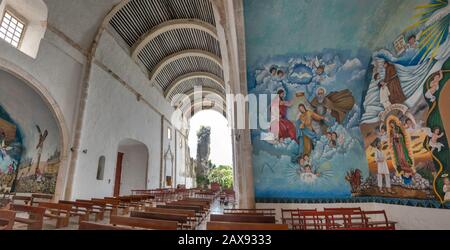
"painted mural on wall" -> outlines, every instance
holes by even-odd
[[[433,1],[429,4],[417,8],[422,10],[416,23],[407,29],[394,43],[391,47],[377,51],[373,54],[371,80],[364,104],[365,112],[362,117],[361,129],[365,139],[366,154],[369,162],[370,177],[361,186],[356,195],[372,195],[390,197],[425,199],[450,200],[450,188],[448,163],[450,155],[446,133],[437,106],[439,102],[440,92],[450,77],[449,72],[450,41],[448,35],[450,18],[448,1]]]
[[[417,21],[389,40],[385,47],[374,52],[368,49],[345,50],[327,49],[314,53],[286,53],[274,56],[250,55],[248,70],[249,94],[267,94],[268,105],[258,105],[259,114],[269,116],[267,125],[252,131],[253,161],[256,197],[259,201],[266,200],[314,199],[318,200],[355,199],[370,197],[379,197],[388,199],[436,201],[440,203],[450,199],[450,190],[448,137],[439,109],[440,94],[450,79],[449,15],[449,6],[446,0],[424,1],[417,9],[422,13],[410,13],[409,17],[418,17]]]
[[[39,95],[20,80],[5,72],[0,72],[0,141],[1,145],[0,164],[0,192],[35,193],[43,193],[54,194],[60,163],[60,150],[58,128],[54,119],[50,111]]]
[[[249,91],[253,94],[267,94],[271,96],[269,108],[259,107],[260,112],[269,112],[270,122],[267,129],[254,130],[252,134],[256,185],[256,195],[260,197],[313,198],[347,197],[351,195],[351,188],[347,183],[358,175],[363,176],[368,172],[363,169],[357,171],[356,167],[368,165],[364,153],[363,141],[359,128],[363,90],[361,82],[365,80],[367,58],[357,58],[340,51],[328,50],[324,52],[304,55],[292,55],[270,58],[255,73],[255,84]]]

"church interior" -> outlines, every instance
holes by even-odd
[[[448,0],[82,0],[0,0],[0,230],[258,230],[450,230],[450,6]],[[202,112],[207,121],[226,124],[220,129],[192,126],[193,119]],[[215,160],[225,146],[229,146],[230,162],[226,165]]]

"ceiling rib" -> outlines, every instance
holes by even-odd
[[[215,75],[210,73],[204,72],[195,72],[187,74],[186,74],[179,77],[173,82],[168,86],[164,94],[166,98],[168,97],[172,98],[172,94],[177,87],[184,82],[193,79],[199,78],[208,79],[214,82],[224,90],[225,86],[224,81]],[[177,93],[175,94],[179,94],[181,93]]]
[[[179,29],[194,29],[205,32],[217,40],[218,40],[218,37],[216,28],[210,24],[200,20],[192,19],[179,19],[175,20],[171,20],[160,24],[149,31],[145,34],[135,43],[131,49],[132,59],[137,60],[140,53],[148,43],[149,43],[157,37],[167,32]]]

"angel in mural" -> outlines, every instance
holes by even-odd
[[[428,90],[425,95],[425,99],[426,97],[432,103],[436,101],[435,93],[439,90],[439,84],[440,82],[443,78],[443,73],[441,69],[440,71],[436,73],[432,76],[432,80],[430,84],[430,88]]]
[[[431,152],[433,152],[436,150],[438,150],[438,152],[441,152],[442,148],[443,146],[444,148],[444,144],[440,143],[441,142],[437,141],[445,135],[443,132],[441,134],[441,129],[438,127],[437,127],[432,131],[434,132],[429,131],[428,136],[430,139],[429,144],[432,149],[431,148]]]
[[[404,174],[408,174],[413,173],[412,165],[413,167],[413,161],[409,153],[408,147],[406,143],[406,137],[404,133],[402,128],[392,119],[389,123],[390,128],[389,139],[393,150],[395,162],[396,163],[398,172],[403,172]]]
[[[284,89],[280,88],[277,92],[277,96],[274,99],[271,104],[271,121],[270,130],[273,135],[277,141],[282,142],[284,139],[289,138],[297,142],[296,130],[295,126],[292,122],[287,119],[287,109],[292,106],[292,102],[285,100],[286,94]]]
[[[36,128],[39,134],[39,136],[38,143],[36,147],[37,151],[37,163],[35,173],[37,179],[40,180],[42,175],[42,174],[39,167],[44,146],[44,143],[48,135],[48,131],[46,129],[43,133],[41,129],[37,124],[36,127]]]
[[[328,161],[315,168],[312,162],[308,155],[305,155],[298,158],[298,167],[295,169],[292,165],[289,169],[291,170],[288,176],[291,177],[290,181],[293,182],[299,181],[303,183],[310,184],[316,183],[319,179],[327,179],[333,176],[332,166]]]

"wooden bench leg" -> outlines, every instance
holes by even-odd
[[[89,214],[87,213],[88,214],[80,215],[79,216],[79,224],[84,221],[89,221]]]
[[[104,215],[103,212],[98,212],[100,213],[96,213],[95,216],[95,220],[96,222],[101,221],[104,219]]]
[[[58,218],[57,221],[56,227],[57,229],[67,227],[69,226],[69,218]]]
[[[27,230],[42,230],[43,228],[43,222],[39,222],[35,223],[29,224],[27,228],[29,229]]]

